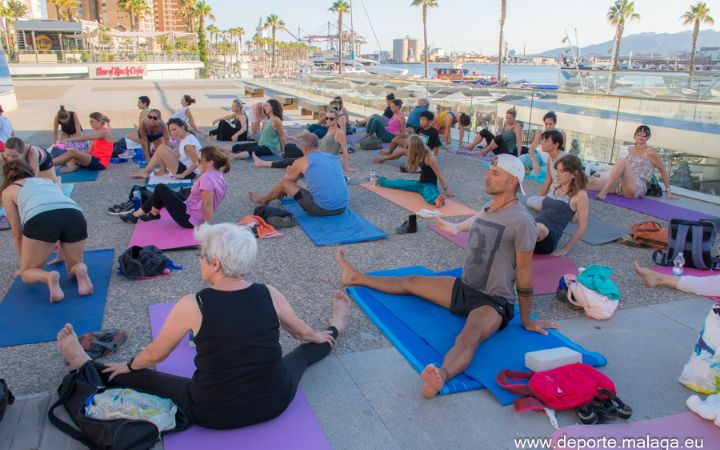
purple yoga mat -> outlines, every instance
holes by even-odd
[[[194,239],[193,229],[182,228],[174,222],[167,210],[163,209],[161,212],[161,219],[149,222],[138,221],[129,242],[128,247],[136,245],[139,246],[155,245],[162,250],[167,250],[198,247],[198,242]]]
[[[572,258],[564,257],[557,257],[549,255],[533,255],[532,266],[533,284],[533,288],[536,295],[542,295],[556,293],[560,277],[566,274],[577,274],[578,270],[577,266]],[[429,228],[436,233],[446,238],[456,245],[462,248],[467,248],[469,232],[462,232],[455,236],[451,236],[438,229],[434,224],[430,224]]]
[[[580,448],[609,449],[614,448],[641,448],[650,449],[685,448],[720,448],[720,427],[715,426],[712,421],[706,420],[692,412],[686,412],[679,414],[652,419],[629,422],[618,421],[611,424],[589,425],[579,425],[561,428],[550,437],[553,441],[551,448],[555,449],[572,450]],[[592,439],[590,446],[586,440],[584,445],[576,442],[572,445],[567,445],[570,439]],[[670,446],[668,439],[678,439],[678,446]],[[623,438],[632,439],[634,446],[629,442],[623,447]],[[685,447],[685,439],[690,439],[693,443]],[[615,445],[609,443],[610,438],[615,440]],[[657,440],[654,444],[653,437]]]
[[[710,214],[700,212],[677,206],[671,205],[644,197],[636,198],[630,198],[609,194],[604,201],[608,203],[658,218],[668,220],[675,218],[680,218],[688,220],[716,219],[718,218]],[[588,192],[590,197],[596,199],[597,193],[593,192]]]
[[[720,275],[720,271],[706,270],[701,270],[693,268],[684,268],[683,273],[684,276],[706,277],[711,276],[715,276]],[[652,269],[656,272],[667,275],[672,275],[672,267],[657,267]],[[720,297],[716,296],[709,296],[709,298],[717,302],[720,302]]]
[[[185,431],[163,436],[165,450],[230,449],[254,449],[263,450],[308,449],[331,450],[330,445],[308,402],[301,389],[298,389],[295,398],[284,413],[279,417],[264,423],[233,430],[213,430],[194,426]],[[191,377],[195,369],[194,365],[195,349],[189,346],[188,338],[184,338],[166,360],[157,365],[157,370],[185,377]],[[149,312],[152,335],[155,339],[174,303],[150,305]]]

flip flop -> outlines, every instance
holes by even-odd
[[[92,359],[97,359],[106,356],[110,356],[117,352],[120,346],[126,342],[127,336],[124,331],[116,329],[99,331],[83,334],[79,339],[81,346]]]

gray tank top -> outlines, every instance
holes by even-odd
[[[508,129],[503,129],[502,133],[500,134],[509,152],[513,152],[517,144],[516,136],[515,131],[515,127]]]
[[[333,155],[338,155],[340,152],[340,144],[336,141],[335,137],[335,133],[328,130],[328,131],[321,141],[320,146],[321,151]]]
[[[23,225],[33,217],[41,213],[58,209],[74,209],[82,211],[80,207],[71,199],[65,195],[55,183],[46,179],[32,177],[34,178],[27,178],[24,184],[20,189],[17,197],[19,214]]]

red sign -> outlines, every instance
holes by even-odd
[[[94,78],[120,78],[143,77],[145,73],[145,66],[137,66],[103,65],[101,66],[95,66]]]

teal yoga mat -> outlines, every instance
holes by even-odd
[[[77,282],[69,278],[62,263],[51,267],[60,273],[61,286],[66,296],[61,302],[50,304],[47,286],[42,284],[25,284],[19,278],[15,279],[0,305],[0,347],[45,342],[54,340],[59,329],[69,322],[73,325],[78,335],[101,329],[108,289],[114,261],[114,249],[85,251],[84,260],[89,269],[89,274],[94,286],[93,294],[81,298],[77,293]]]
[[[410,363],[420,372],[424,366],[430,363],[440,363],[443,355],[450,349],[465,323],[465,318],[451,313],[445,309],[413,296],[392,295],[365,288],[349,288],[349,293]],[[565,346],[582,353],[584,362],[592,366],[601,366],[607,363],[603,355],[588,351],[553,329],[546,336],[527,331],[520,324],[517,306],[515,317],[505,329],[497,333],[479,347],[471,364],[460,379],[460,383],[449,383],[441,393],[445,394],[486,387],[502,405],[510,405],[517,396],[499,386],[494,379],[502,369],[525,371],[524,356],[526,352]],[[437,275],[458,276],[458,271],[445,272],[436,274],[423,267],[409,267],[373,273],[371,275],[405,276],[412,275],[432,276]]]
[[[82,182],[95,181],[98,177],[100,171],[95,170],[91,170],[80,168],[74,172],[66,173],[60,173],[58,170],[58,175],[59,175],[63,183],[71,183]]]

